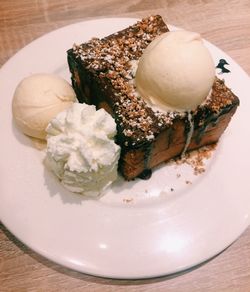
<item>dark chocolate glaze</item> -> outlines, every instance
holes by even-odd
[[[232,72],[228,69],[224,67],[226,66],[224,65],[229,65],[229,63],[224,59],[220,59],[218,64],[217,64],[216,68],[221,69],[221,73],[220,71],[219,74],[228,73]]]
[[[144,156],[144,168],[145,170],[141,173],[139,177],[143,179],[149,179],[151,177],[152,173],[151,169],[149,167],[149,163],[151,158],[151,154],[153,146],[153,144],[151,143],[147,143],[149,144],[145,147]]]
[[[185,127],[184,130],[185,140],[187,140],[189,133],[191,129],[190,120],[189,122],[188,116],[188,112],[185,113],[184,123]],[[192,119],[191,123],[193,123],[193,116],[192,114]]]
[[[239,101],[238,98],[230,105],[226,106],[223,108],[221,108],[219,112],[212,112],[208,107],[204,107],[194,115],[194,127],[197,133],[195,137],[194,136],[195,142],[198,146],[199,145],[203,136],[204,136],[208,127],[212,127],[216,126],[222,116],[230,112],[234,107],[239,105]]]
[[[203,125],[204,126],[199,127],[197,133],[196,138],[195,136],[195,141],[197,145],[200,144],[201,140],[205,133],[209,125],[210,127],[210,125],[214,126],[216,125],[219,119],[220,115],[217,116],[215,115],[210,118],[211,119],[206,119],[206,120]]]
[[[152,170],[150,169],[145,169],[138,177],[144,180],[147,180],[151,178],[152,174]]]

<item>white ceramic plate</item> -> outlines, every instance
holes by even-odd
[[[231,73],[221,75],[240,98],[241,104],[229,127],[224,134],[211,159],[207,161],[206,173],[194,177],[192,168],[186,165],[165,165],[154,171],[151,179],[147,181],[138,180],[128,183],[120,179],[102,198],[95,200],[82,197],[66,191],[49,171],[43,165],[44,153],[35,149],[29,139],[17,130],[12,120],[11,107],[12,96],[16,86],[21,79],[31,74],[41,72],[56,73],[70,80],[66,59],[66,50],[70,48],[74,42],[80,43],[94,36],[101,37],[121,29],[136,21],[132,19],[116,19],[101,19],[74,24],[52,32],[36,40],[21,50],[4,65],[0,72],[0,93],[1,97],[0,118],[1,139],[0,166],[0,218],[3,223],[16,237],[38,253],[60,264],[84,273],[115,278],[141,278],[159,276],[177,272],[201,263],[219,253],[234,241],[245,229],[249,224],[250,204],[250,186],[248,156],[250,145],[248,114],[250,104],[249,95],[250,89],[248,76],[231,58],[210,43],[206,43],[212,54],[216,64],[221,57],[227,60]]]

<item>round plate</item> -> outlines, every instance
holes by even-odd
[[[12,119],[11,107],[12,97],[16,86],[21,79],[33,73],[45,72],[58,74],[70,81],[70,75],[67,67],[66,52],[75,43],[81,43],[93,37],[103,37],[134,23],[135,19],[121,18],[92,20],[67,26],[52,32],[36,40],[21,50],[4,65],[0,72],[0,92],[1,96],[0,119],[1,134],[0,173],[0,218],[4,225],[21,241],[40,254],[64,266],[89,274],[115,278],[146,278],[174,273],[196,265],[216,255],[233,242],[245,229],[249,225],[250,203],[249,191],[250,187],[248,158],[250,145],[248,118],[250,84],[248,76],[230,57],[210,43],[206,42],[216,64],[223,58],[228,62],[231,73],[218,75],[225,78],[227,84],[240,98],[241,104],[213,154],[207,162],[206,170],[203,174],[195,176],[191,167],[185,164],[165,164],[155,170],[150,180],[137,180],[127,183],[120,178],[100,199],[90,199],[66,191],[57,180],[43,164],[44,152],[35,149],[30,139],[21,133],[15,126]]]

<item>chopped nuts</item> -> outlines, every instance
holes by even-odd
[[[106,79],[103,85],[104,90],[109,94],[111,89],[113,95],[112,102],[113,109],[118,123],[123,127],[123,134],[127,140],[127,144],[135,145],[135,141],[149,141],[154,140],[158,133],[171,125],[176,118],[183,118],[188,114],[175,111],[163,112],[153,110],[139,95],[136,89],[135,77],[138,61],[144,50],[155,37],[167,31],[167,27],[160,24],[161,18],[158,16],[151,16],[140,21],[126,29],[126,32],[122,31],[102,39],[97,38],[93,38],[88,42],[80,45],[74,44],[72,49],[75,56],[81,60],[86,68],[90,70],[103,81]],[[214,114],[220,114],[222,109],[232,104],[232,92],[225,86],[223,81],[216,78],[211,94],[199,108],[203,108],[202,114],[196,122],[200,128],[204,126],[206,111],[207,109]]]
[[[154,122],[159,128],[171,122],[172,117],[168,114],[155,114],[140,97],[136,89],[134,79],[138,60],[149,43],[158,35],[162,34],[166,29],[159,25],[159,21],[158,16],[152,16],[141,21],[129,28],[129,32],[125,34],[121,33],[117,33],[115,38],[111,38],[107,37],[103,39],[93,38],[87,43],[81,45],[73,44],[73,53],[83,61],[88,69],[92,69],[103,78],[109,79],[115,91],[115,96],[118,97],[114,102],[114,109],[119,119],[119,123],[124,126],[123,134],[127,137],[131,137],[135,135],[135,141],[144,140],[150,140],[154,139],[153,126],[155,130]],[[139,140],[137,139],[139,135]]]

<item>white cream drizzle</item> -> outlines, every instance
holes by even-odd
[[[193,136],[194,128],[194,123],[192,119],[192,116],[191,111],[188,111],[188,115],[187,116],[190,127],[189,131],[188,131],[186,140],[185,145],[182,152],[181,157],[182,158],[184,157],[187,150],[190,144],[192,136]]]

